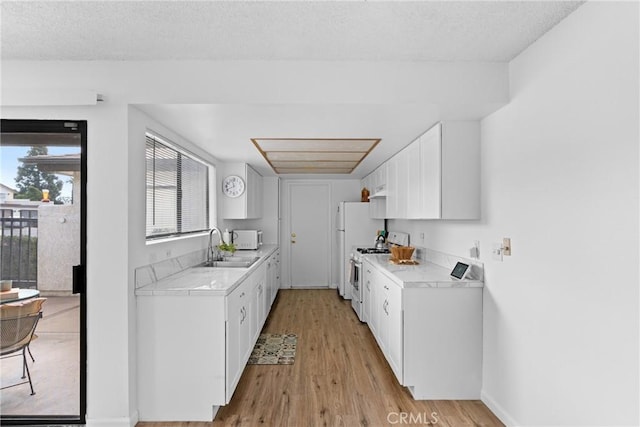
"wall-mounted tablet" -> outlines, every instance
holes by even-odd
[[[471,269],[469,265],[461,262],[457,262],[451,273],[451,277],[455,279],[462,280],[467,277],[467,276],[470,272]]]

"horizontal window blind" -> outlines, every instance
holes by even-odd
[[[173,236],[209,230],[209,167],[194,157],[179,151],[166,141],[155,135],[146,133],[146,238],[150,239]]]

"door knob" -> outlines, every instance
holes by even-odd
[[[297,237],[296,234],[297,233],[291,233],[291,237],[293,238]]]

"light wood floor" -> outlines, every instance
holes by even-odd
[[[434,425],[440,427],[479,426],[504,426],[481,401],[414,401],[404,387],[400,386],[378,347],[366,324],[359,322],[348,301],[339,298],[336,290],[281,290],[263,332],[280,333],[294,333],[299,336],[295,365],[248,365],[244,372],[230,404],[220,409],[213,423],[190,422],[176,423],[138,423],[137,427],[170,427],[257,426],[377,426],[400,425]],[[406,413],[404,422],[400,422],[401,413]]]

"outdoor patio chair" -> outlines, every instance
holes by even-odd
[[[29,383],[31,390],[31,395],[35,394],[31,377],[26,358],[26,353],[33,338],[36,327],[39,320],[42,316],[41,308],[45,298],[37,298],[20,303],[0,305],[0,356],[19,356],[18,352],[22,352],[23,368],[23,374],[22,379],[26,378],[24,373],[29,380],[2,387],[3,389]]]
[[[18,306],[22,306],[23,314],[33,314],[41,312],[43,303],[47,300],[47,298],[40,298],[35,298],[28,301],[33,304],[26,305],[23,303],[15,303],[9,305]],[[30,349],[30,342],[27,346],[27,350],[32,361],[35,362],[35,359]],[[38,335],[34,333],[32,337],[31,342],[38,338]],[[25,375],[24,366],[23,368],[23,379]]]

